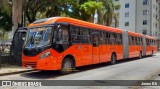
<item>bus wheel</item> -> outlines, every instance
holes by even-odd
[[[73,62],[70,58],[65,58],[63,62],[62,63],[62,69],[60,70],[61,74],[68,74],[72,72],[74,67]]]
[[[112,54],[111,59],[111,63],[113,66],[116,62],[116,55],[114,54]]]
[[[140,52],[139,57],[140,60],[142,57],[142,52]]]

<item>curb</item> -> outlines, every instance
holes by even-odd
[[[22,71],[17,71],[8,73],[4,73],[0,74],[0,76],[4,76],[9,75],[22,73],[26,72],[35,71],[33,70],[26,70]]]

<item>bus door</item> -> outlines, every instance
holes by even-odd
[[[92,45],[93,45],[92,49],[92,53],[93,57],[92,55],[93,63],[94,64],[99,63],[100,62],[100,58],[99,53],[100,55],[99,44],[99,33],[95,31],[95,32],[92,33]]]

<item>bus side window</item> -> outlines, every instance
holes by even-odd
[[[68,28],[64,26],[59,26],[58,32],[57,35],[58,37],[57,38],[58,44],[68,44],[69,42],[69,37]]]
[[[72,26],[70,31],[71,33],[71,39],[72,43],[81,43],[80,31],[79,27],[74,27]]]
[[[114,44],[118,44],[117,39],[117,33],[114,33]]]
[[[57,42],[56,41],[56,30],[53,30],[53,43]],[[53,29],[54,29],[54,28],[53,27]]]
[[[108,32],[108,44],[111,44],[111,34],[112,33]]]
[[[129,44],[130,46],[132,44],[132,40],[130,35],[129,37]]]
[[[68,43],[69,41],[69,34],[67,30],[65,29],[63,30],[62,31],[62,39],[64,43]]]
[[[147,39],[147,45],[149,45],[149,39]]]
[[[107,31],[106,33],[105,37],[106,35],[105,39],[105,43],[108,44],[109,44],[109,33]]]
[[[91,29],[85,28],[81,28],[80,31],[80,35],[82,40],[81,41],[81,42],[86,44],[91,43],[90,30]]]
[[[117,39],[117,43],[118,45],[122,44],[122,35],[121,34],[117,34],[117,38],[116,41]]]
[[[109,33],[110,35],[110,39],[109,37],[110,43],[111,44],[115,43],[114,42],[114,34],[113,33]]]
[[[146,38],[146,45],[148,45],[148,40]]]
[[[62,29],[59,29],[57,34],[57,41],[58,41],[58,43],[61,43],[62,44]],[[60,41],[61,41],[61,42]]]
[[[139,38],[139,45],[142,45],[141,38]]]
[[[138,37],[138,45],[141,45],[141,40],[140,39],[142,38]]]
[[[99,41],[98,37],[99,39],[98,34],[93,34],[92,36],[93,44],[94,48],[95,47],[99,46]]]
[[[100,31],[100,44],[105,44],[105,32],[104,31]]]
[[[132,45],[135,45],[134,37],[132,35]]]
[[[138,45],[138,41],[136,36],[135,39],[135,45]]]

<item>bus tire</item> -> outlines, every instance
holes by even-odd
[[[139,55],[139,59],[143,58],[142,57],[142,52],[140,51]]]
[[[61,73],[61,74],[65,75],[71,73],[73,70],[74,66],[73,61],[69,58],[65,58],[62,63],[62,67],[60,71]]]
[[[113,53],[111,57],[111,63],[112,65],[116,64],[116,55]]]

